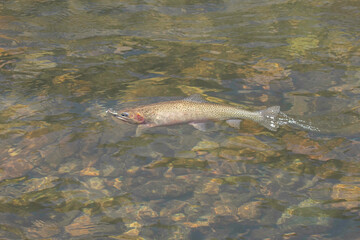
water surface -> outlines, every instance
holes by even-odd
[[[356,1],[292,1],[286,0],[250,1],[163,1],[19,0],[5,0],[0,5],[0,236],[4,239],[346,239],[356,239],[359,233],[360,181],[359,159],[360,155],[360,68],[359,23],[360,3]],[[320,129],[320,134],[283,125],[277,132],[272,132],[251,121],[244,121],[239,131],[222,123],[216,123],[205,133],[186,125],[153,128],[138,137],[134,136],[135,126],[116,122],[104,113],[107,108],[117,109],[146,102],[185,97],[192,94],[200,94],[209,101],[230,104],[254,111],[277,105],[288,115],[299,121],[310,122]]]

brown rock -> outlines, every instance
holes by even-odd
[[[65,231],[69,233],[72,236],[78,236],[87,235],[91,233],[91,229],[94,228],[94,224],[91,222],[91,218],[88,216],[86,214],[75,219],[74,220],[71,224],[65,227]]]
[[[260,215],[260,209],[259,207],[261,203],[262,202],[257,201],[253,202],[247,203],[241,206],[237,209],[237,214],[240,218],[247,219],[254,219],[259,217]]]
[[[4,160],[4,162],[0,164],[0,180],[12,178],[20,177],[24,175],[27,171],[31,170],[34,166],[27,161],[21,158],[13,159],[15,158],[9,158]]]
[[[158,217],[158,213],[154,211],[154,210],[147,206],[141,206],[139,210],[137,212],[137,219],[153,218]]]
[[[232,210],[229,206],[225,205],[220,205],[215,207],[214,206],[214,211],[216,215],[225,216],[229,216],[233,215],[233,211]]]
[[[172,216],[171,217],[172,220],[176,222],[184,220],[186,216],[182,213],[177,213],[179,214],[176,214]]]
[[[212,179],[212,180],[206,183],[202,192],[202,193],[212,195],[217,195],[219,192],[220,187],[219,189],[220,184],[216,179]]]
[[[48,238],[61,232],[60,231],[60,230],[56,223],[45,222],[40,220],[37,220],[33,222],[33,226],[27,229],[28,235],[29,238],[34,239],[44,238]]]
[[[100,175],[99,170],[96,169],[92,167],[88,167],[80,171],[80,175],[83,176],[98,176]]]
[[[334,208],[335,207],[344,207],[347,209],[355,208],[360,206],[360,204],[358,200],[360,197],[360,184],[335,184],[333,188],[331,196],[334,200],[345,200],[345,202],[340,202],[332,204]]]

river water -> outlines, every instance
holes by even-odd
[[[179,0],[175,1],[131,0],[63,0],[2,0],[0,7],[0,239],[358,239],[360,223],[360,120],[360,2],[355,0],[276,0],[264,1],[242,0]],[[135,136],[136,126],[116,121],[107,114],[106,110],[167,99],[182,98],[198,93],[208,101],[233,105],[252,111],[278,105],[284,114],[295,121],[313,126],[320,132],[284,124],[278,131],[272,132],[251,121],[243,121],[240,130],[232,128],[221,122],[211,125],[205,133],[185,124],[149,129],[140,136]]]

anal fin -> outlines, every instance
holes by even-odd
[[[195,128],[201,131],[206,131],[207,129],[206,123],[188,123],[191,125]]]
[[[228,119],[230,120],[226,120],[226,123],[230,126],[237,129],[240,129],[240,125],[241,121],[240,119]]]
[[[139,125],[138,125],[136,129],[136,133],[135,136],[138,137],[142,135],[143,131],[151,127],[153,127],[147,124],[141,124]]]

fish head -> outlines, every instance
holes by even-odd
[[[142,114],[138,112],[131,109],[124,109],[119,111],[115,111],[111,109],[109,109],[108,108],[107,113],[109,113],[114,117],[125,122],[133,124],[141,124],[145,122],[145,120]]]

